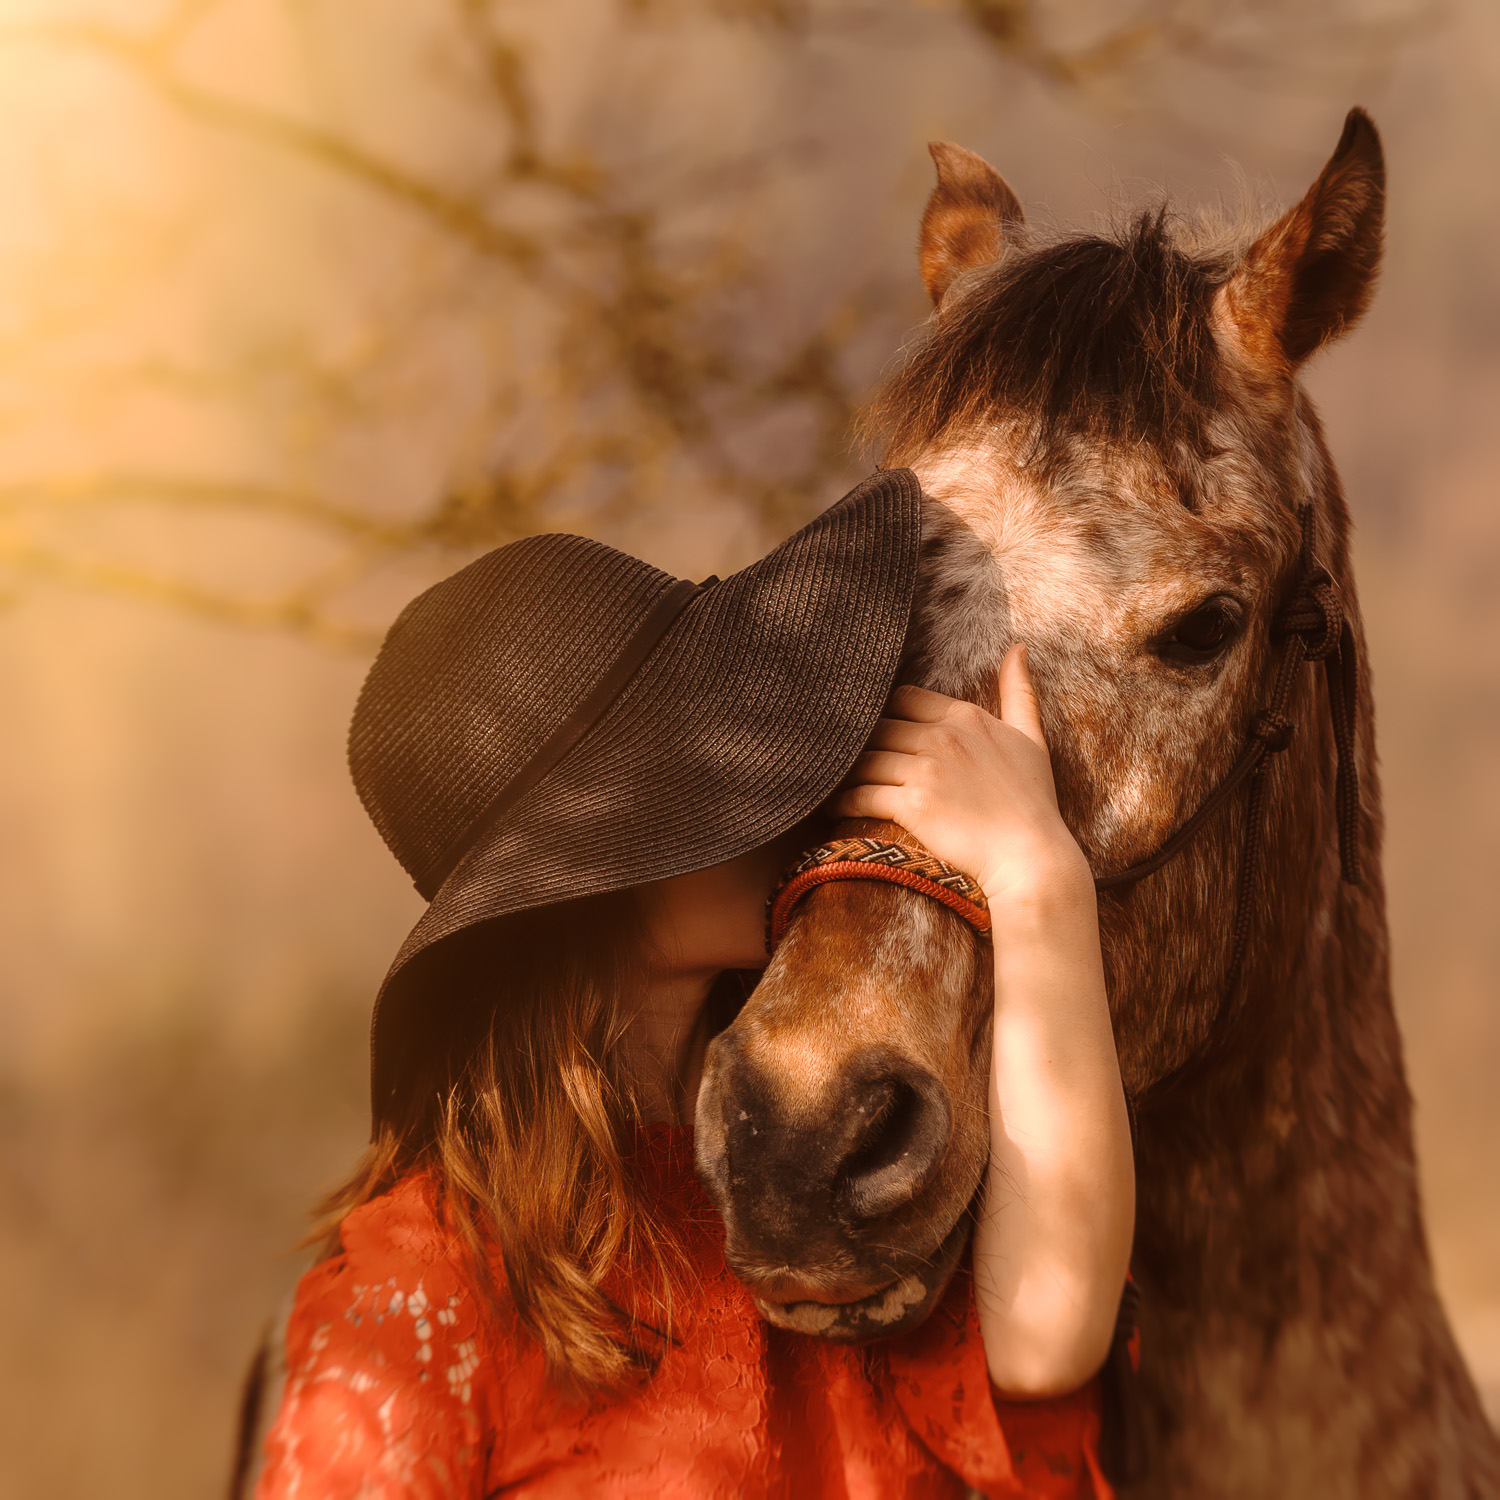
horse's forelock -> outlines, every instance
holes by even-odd
[[[1222,253],[1192,253],[1180,245],[1169,214],[1161,207],[1136,217],[1114,234],[1085,234],[1021,246],[958,286],[873,403],[865,423],[868,436],[885,449],[886,463],[900,463],[988,422],[1018,423],[1029,435],[1030,457],[1045,466],[1065,460],[1073,439],[1148,445],[1166,457],[1210,447],[1206,427],[1221,403],[1221,359],[1210,322],[1211,298],[1230,267]]]

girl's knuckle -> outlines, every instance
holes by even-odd
[[[932,734],[929,748],[933,754],[944,756],[952,756],[961,742],[961,737],[950,726],[944,725],[935,729]]]

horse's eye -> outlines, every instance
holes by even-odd
[[[1230,596],[1214,596],[1177,620],[1168,633],[1159,639],[1156,650],[1163,659],[1180,665],[1197,665],[1214,661],[1224,653],[1238,636],[1243,622],[1243,608]]]

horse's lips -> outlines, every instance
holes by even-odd
[[[965,1245],[970,1227],[970,1217],[966,1212],[958,1220],[929,1258],[922,1272],[900,1277],[871,1294],[850,1302],[834,1303],[810,1300],[778,1303],[755,1297],[757,1307],[769,1323],[785,1329],[840,1342],[861,1342],[898,1333],[921,1323],[946,1288]]]

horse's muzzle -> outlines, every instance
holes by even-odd
[[[940,1170],[951,1132],[952,1116],[945,1086],[928,1069],[887,1049],[871,1047],[854,1054],[831,1080],[798,1080],[795,1090],[757,1065],[732,1028],[712,1043],[699,1098],[697,1124],[699,1168],[724,1217],[731,1242],[767,1262],[799,1261],[833,1233],[841,1242],[912,1204]]]

